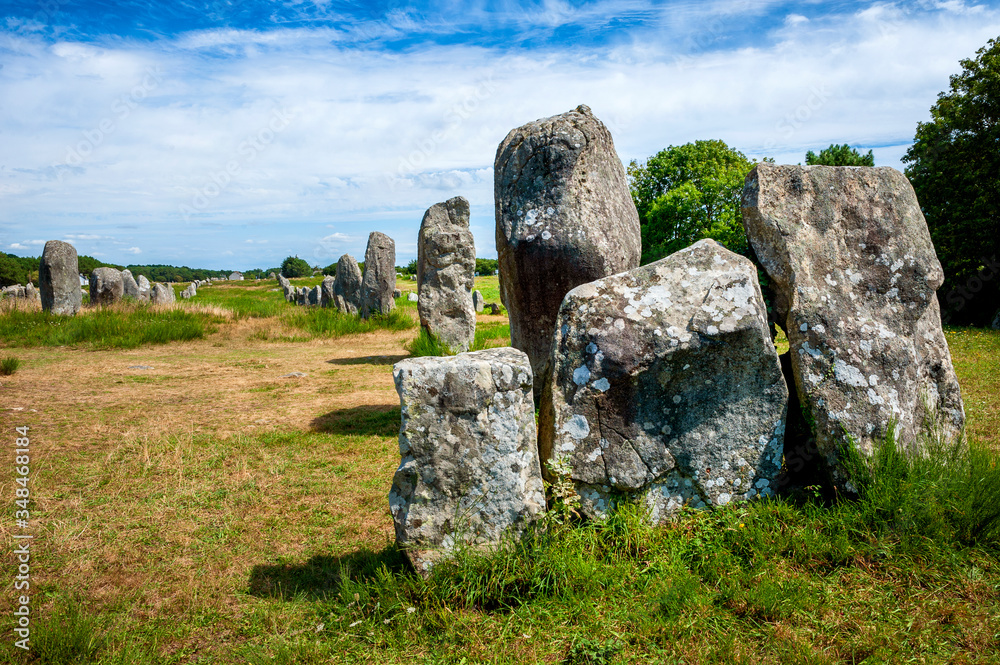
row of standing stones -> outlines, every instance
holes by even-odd
[[[869,454],[891,428],[899,441],[912,443],[929,422],[942,437],[960,437],[966,416],[942,327],[936,293],[944,276],[911,185],[893,168],[804,167],[758,164],[745,180],[743,219],[751,249],[769,280],[770,316],[754,262],[707,239],[641,268],[639,220],[608,129],[585,107],[530,123],[510,132],[498,149],[495,164],[496,239],[499,257],[501,298],[509,313],[513,347],[401,361],[393,369],[402,412],[399,442],[401,461],[388,496],[398,543],[422,575],[461,543],[482,547],[519,533],[546,510],[542,477],[552,479],[551,462],[569,472],[587,517],[601,519],[622,496],[643,501],[653,522],[664,522],[683,506],[708,507],[770,495],[801,473],[821,473],[835,488],[852,489],[842,453],[847,444]],[[448,312],[449,324],[435,329],[455,349],[467,348],[469,271],[468,202],[459,198],[429,208],[422,224],[418,263],[433,263],[435,277],[419,287],[428,312]],[[785,330],[791,350],[780,358],[772,340],[771,322]]]

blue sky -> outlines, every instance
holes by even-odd
[[[784,2],[767,0],[535,2],[261,2],[257,0],[157,3],[44,0],[0,3],[0,251],[37,256],[45,239],[66,239],[81,251],[117,263],[159,263],[231,269],[274,266],[290,253],[325,266],[347,252],[361,259],[369,231],[385,231],[397,241],[397,264],[415,258],[417,230],[425,208],[458,194],[469,198],[478,256],[495,256],[492,183],[495,148],[512,127],[586,103],[609,126],[622,161],[645,158],[663,148],[699,139],[721,139],[753,158],[770,156],[785,164],[803,162],[805,151],[843,142],[875,152],[877,164],[897,167],[920,122],[963,59],[1000,34],[1000,6],[994,2]]]

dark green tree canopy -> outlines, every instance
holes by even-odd
[[[841,145],[831,144],[828,148],[822,149],[818,155],[811,150],[807,152],[805,157],[807,165],[850,166],[874,166],[874,158],[873,153],[870,149],[867,154],[862,154],[845,143]]]
[[[287,278],[306,277],[312,275],[313,269],[306,261],[296,256],[295,257],[289,256],[282,262],[281,273]]]
[[[978,51],[975,58],[961,60],[962,71],[950,78],[949,90],[941,93],[930,111],[931,119],[918,125],[914,142],[902,160],[907,163],[906,174],[912,183],[929,226],[934,244],[947,278],[939,294],[946,319],[959,323],[986,325],[1000,306],[1000,188],[1000,39],[994,39]]]
[[[642,264],[655,261],[704,238],[713,238],[733,251],[744,254],[748,251],[741,217],[741,195],[745,177],[754,165],[747,157],[720,140],[702,140],[680,146],[671,146],[651,157],[644,163],[632,161],[627,169],[631,191],[640,219],[642,239]]]

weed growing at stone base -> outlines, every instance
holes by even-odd
[[[477,323],[476,334],[469,351],[477,351],[510,345],[510,329],[509,324],[494,322],[495,323]],[[422,326],[417,337],[406,346],[413,357],[456,355],[453,350],[430,333]]]
[[[437,356],[446,356],[455,355],[448,345],[442,342],[425,328],[421,327],[416,338],[405,347],[413,357]]]

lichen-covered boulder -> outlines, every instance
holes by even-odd
[[[475,267],[475,251],[473,235],[469,229],[469,203],[464,197],[455,197],[447,201],[431,206],[424,214],[418,236],[418,311],[422,327],[455,352],[467,351],[475,338],[476,316],[472,295]]]
[[[361,299],[359,310],[362,317],[367,319],[374,315],[388,315],[395,307],[395,302],[392,296],[396,284],[395,251],[394,241],[388,236],[379,232],[372,232],[369,236],[365,257],[365,268],[361,283]]]
[[[39,266],[39,290],[43,309],[61,315],[75,315],[82,306],[82,294],[78,269],[78,254],[71,244],[53,239],[45,244]]]
[[[769,494],[781,467],[788,393],[768,327],[766,311],[753,263],[708,239],[659,261],[577,287],[567,294],[560,309],[552,356],[552,381],[542,400],[539,423],[541,458],[567,461],[586,515],[601,517],[610,509],[613,495],[638,495],[648,506],[652,522],[662,522],[682,506],[724,505],[734,500]]]
[[[108,267],[100,267],[93,270],[90,279],[89,289],[90,293],[90,302],[91,306],[100,305],[110,305],[120,301],[124,293],[124,285],[121,272],[114,268]]]
[[[361,296],[362,274],[357,262],[353,256],[345,254],[338,259],[334,287],[334,302],[340,311],[351,314],[358,314],[360,310]]]
[[[898,439],[912,445],[927,419],[949,437],[958,434],[964,425],[964,408],[942,328],[936,292],[944,276],[913,189],[904,175],[889,167],[867,168],[758,165],[747,177],[743,194],[743,218],[750,243],[774,286],[776,322],[783,327],[789,340],[795,385],[828,471],[837,484],[848,480],[838,457],[847,436],[854,440],[862,452],[869,454],[894,422]]]
[[[609,130],[583,104],[572,111],[533,122],[511,131],[499,146],[495,160],[496,246],[498,250],[501,300],[509,312],[512,346],[524,350],[531,360],[537,396],[548,374],[549,355],[558,310],[564,296],[572,287],[639,266],[641,246],[640,225],[622,163],[617,156]]]
[[[509,347],[442,357],[425,357],[403,360],[395,365],[393,373],[402,408],[402,422],[399,436],[401,463],[393,478],[389,499],[397,539],[418,572],[426,575],[435,561],[449,554],[459,542],[482,547],[498,542],[505,534],[517,535],[546,508],[536,442],[531,368],[525,354]]]

